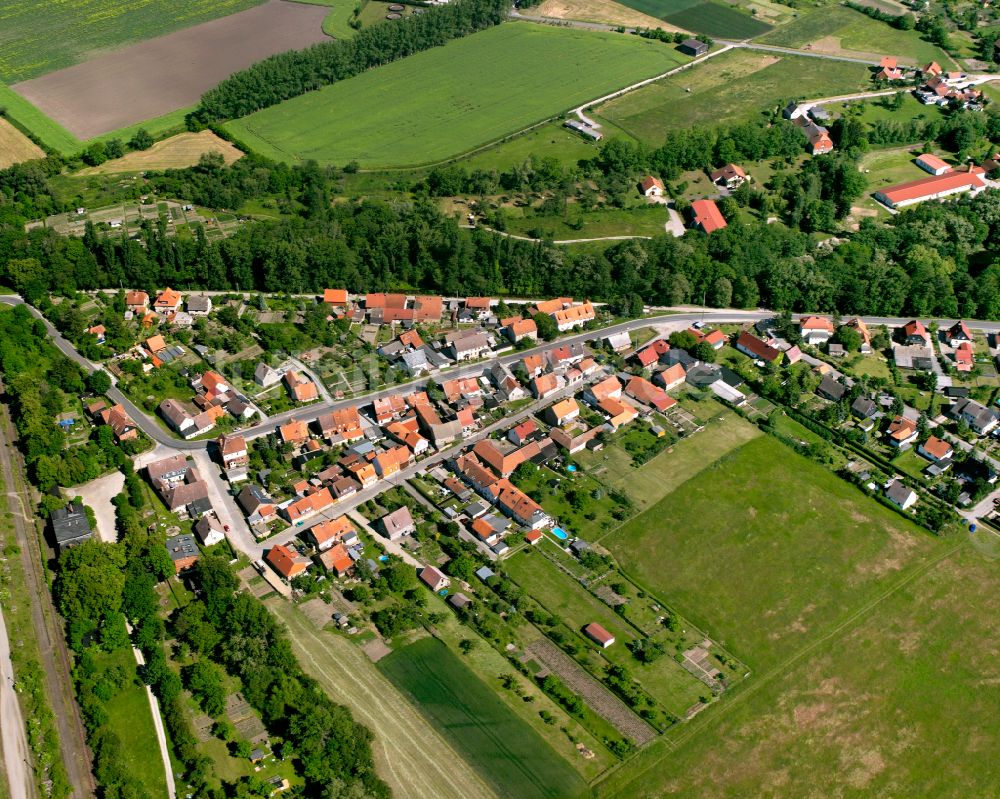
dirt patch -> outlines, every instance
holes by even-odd
[[[81,176],[175,169],[179,169],[197,165],[201,156],[206,153],[220,153],[228,166],[243,156],[243,152],[229,142],[221,138],[211,131],[206,130],[197,133],[185,132],[157,142],[147,150],[131,152],[121,158],[108,161],[99,166],[81,170]]]
[[[271,0],[264,5],[134,45],[11,87],[82,140],[160,116],[195,104],[202,94],[229,75],[275,53],[301,48],[328,39],[320,27],[328,11],[326,7]]]
[[[366,654],[373,663],[376,663],[393,651],[380,639],[372,639],[361,646],[362,651]]]
[[[34,159],[45,158],[45,152],[6,120],[0,117],[0,170],[15,164]]]
[[[546,0],[532,14],[552,18],[602,23],[635,27],[660,28],[667,30],[676,31],[680,29],[670,25],[659,19],[642,13],[610,0]]]
[[[321,629],[332,620],[332,611],[329,605],[321,599],[315,598],[298,605],[298,608],[309,621],[318,628]]]
[[[841,42],[841,38],[836,36],[826,36],[811,43],[804,48],[811,51],[833,55],[857,58],[874,62],[878,62],[884,55],[873,53],[848,49],[843,47]],[[906,59],[902,57],[898,57],[898,61],[910,63],[910,59]]]

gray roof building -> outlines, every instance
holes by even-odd
[[[77,545],[91,538],[93,534],[84,506],[78,503],[72,503],[65,507],[54,510],[50,515],[50,523],[57,548],[59,552],[68,547]]]

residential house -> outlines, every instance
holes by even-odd
[[[251,484],[244,487],[236,497],[237,503],[246,515],[248,523],[254,526],[267,524],[277,518],[277,506],[273,499],[259,486],[255,484]]]
[[[316,423],[322,437],[333,443],[340,443],[360,440],[364,435],[361,425],[360,413],[356,406],[339,408],[321,415],[317,418]]]
[[[473,377],[467,377],[448,380],[441,383],[441,388],[448,402],[453,405],[457,404],[462,400],[470,400],[481,397],[483,393],[483,388],[479,381]]]
[[[933,462],[938,462],[948,460],[953,456],[954,452],[952,445],[946,441],[942,439],[932,435],[925,441],[917,446],[917,452],[924,457]]]
[[[827,129],[805,116],[800,116],[794,120],[794,124],[799,127],[808,140],[811,155],[819,155],[831,152],[834,148],[832,140]]]
[[[115,438],[119,442],[138,439],[139,431],[121,404],[117,404],[110,408],[103,409],[98,415],[100,422],[112,428]]]
[[[967,341],[962,341],[955,349],[953,355],[957,371],[962,372],[970,372],[974,367],[974,351],[971,343]]]
[[[285,580],[289,582],[307,571],[309,567],[309,560],[299,555],[285,545],[277,544],[270,548],[265,556],[266,562]]]
[[[986,435],[992,431],[1000,421],[995,411],[969,398],[958,399],[947,411],[954,419],[965,422],[973,432],[981,436]]]
[[[149,338],[144,342],[146,350],[151,354],[155,355],[167,349],[167,345],[163,336],[158,334]]]
[[[512,342],[516,344],[525,339],[533,341],[537,341],[537,323],[532,319],[518,319],[510,323],[503,329],[504,335]]]
[[[416,429],[418,423],[415,417],[405,422],[401,421],[393,422],[386,426],[386,433],[400,444],[409,448],[415,457],[425,453],[430,445],[429,441],[418,433]]]
[[[632,344],[631,337],[627,331],[621,331],[603,337],[602,341],[615,352],[623,352],[632,348]]]
[[[246,468],[249,462],[249,453],[245,438],[239,435],[222,435],[216,441],[218,453],[228,477],[233,478],[229,475],[241,474],[246,477]]]
[[[694,228],[708,234],[727,227],[727,223],[714,201],[709,199],[700,199],[692,202],[690,208]]]
[[[100,324],[95,326],[90,327],[85,331],[89,334],[94,336],[98,344],[103,344],[106,339],[106,330],[105,326]]]
[[[585,400],[591,404],[596,405],[606,398],[620,399],[622,391],[622,385],[616,376],[610,376],[590,386],[585,390],[583,395]]]
[[[873,419],[878,413],[878,405],[869,397],[861,395],[857,397],[851,405],[851,411],[854,416],[861,419]]]
[[[581,344],[577,343],[572,345],[564,344],[553,348],[547,351],[544,356],[548,363],[549,367],[552,371],[559,372],[564,371],[574,364],[580,364],[582,372],[590,373],[583,369],[584,363],[584,350]],[[591,371],[596,371],[596,363],[595,365]]]
[[[265,363],[261,362],[256,366],[254,374],[254,379],[256,383],[264,388],[267,388],[280,382],[282,378],[282,374],[275,370]]]
[[[594,622],[587,625],[583,631],[586,636],[596,643],[603,649],[610,647],[615,641],[615,637],[602,626],[598,623]]]
[[[310,379],[294,370],[289,370],[283,375],[283,380],[291,398],[300,403],[313,401],[319,398],[319,393],[318,386]]]
[[[831,374],[825,374],[816,390],[817,394],[824,398],[834,402],[838,402],[844,398],[847,388],[842,382]]]
[[[335,501],[329,489],[324,487],[279,506],[279,512],[288,522],[293,524],[306,519],[332,506]]]
[[[579,417],[580,409],[576,400],[570,397],[556,403],[545,410],[545,421],[555,426],[561,426]]]
[[[664,412],[678,402],[667,395],[666,391],[654,385],[649,381],[639,376],[633,376],[623,389],[628,396],[659,412]]]
[[[143,291],[130,291],[126,293],[126,311],[136,315],[141,314],[145,314],[149,305],[149,297],[147,293]]]
[[[434,592],[438,593],[446,589],[450,586],[450,579],[435,567],[431,566],[425,566],[419,573],[419,579]]]
[[[909,448],[918,436],[917,425],[915,421],[902,416],[896,416],[890,423],[886,431],[889,442],[893,447],[902,450]]]
[[[476,443],[472,450],[477,459],[491,468],[501,477],[505,478],[509,476],[523,463],[539,453],[539,443],[533,442],[516,449],[502,449],[497,442],[491,439],[483,439]]]
[[[209,547],[219,543],[225,539],[225,530],[224,526],[214,514],[209,514],[200,518],[193,528],[203,546]]]
[[[501,510],[518,523],[531,529],[539,529],[550,524],[551,519],[538,504],[507,480],[503,479],[494,483],[491,492],[495,498],[496,503]]]
[[[393,419],[397,419],[408,409],[404,400],[400,395],[391,395],[389,396],[375,399],[372,404],[374,417],[378,425],[384,425]]]
[[[414,298],[413,307],[413,320],[418,323],[435,322],[440,321],[443,310],[443,298],[435,295],[419,295]]]
[[[668,391],[683,384],[685,380],[686,370],[682,364],[677,363],[655,373],[653,377],[653,383]]]
[[[309,439],[308,425],[305,421],[293,419],[286,424],[278,427],[278,434],[282,443],[295,445],[303,443]]]
[[[68,548],[82,543],[94,536],[84,505],[77,503],[71,503],[63,507],[50,511],[49,522],[57,551],[61,552]]]
[[[538,426],[531,418],[508,430],[507,439],[516,446],[523,446],[532,436],[538,432]]]
[[[320,551],[324,551],[345,540],[358,540],[357,532],[353,524],[347,516],[342,516],[334,520],[325,520],[309,528],[305,533],[303,537]]]
[[[560,377],[551,373],[546,373],[538,376],[532,379],[529,384],[529,388],[533,396],[538,399],[545,399],[558,391],[561,387]]]
[[[663,183],[659,178],[652,176],[646,176],[640,181],[639,185],[640,193],[646,198],[662,197],[665,191],[665,187]]]
[[[182,294],[167,286],[156,298],[153,305],[153,310],[160,314],[175,313],[179,310],[182,302]]]
[[[351,557],[347,548],[342,542],[334,545],[320,554],[319,559],[324,568],[338,577],[342,577],[351,571],[354,566],[354,561]]]
[[[958,320],[953,326],[949,328],[945,335],[946,338],[951,347],[958,347],[962,342],[971,343],[973,339],[971,331],[964,321]]]
[[[540,354],[526,356],[519,361],[519,364],[524,370],[528,379],[538,376],[544,371],[546,365],[545,358]]]
[[[561,333],[584,325],[592,321],[596,318],[596,312],[594,307],[591,302],[588,300],[583,303],[559,310],[555,311],[552,315],[556,323],[557,328]]]
[[[203,295],[196,295],[188,298],[187,305],[187,312],[193,317],[203,317],[208,316],[212,309],[213,305],[211,297]]]
[[[747,176],[744,170],[740,166],[731,163],[710,173],[710,178],[714,184],[733,191],[747,181]]]
[[[603,412],[607,418],[607,427],[614,431],[631,422],[638,416],[638,412],[633,406],[610,396],[600,400],[597,404],[597,408]]]
[[[932,371],[934,364],[934,356],[930,345],[903,345],[895,344],[893,348],[893,359],[898,369]]]
[[[921,321],[917,320],[911,320],[902,327],[902,333],[903,343],[909,345],[916,345],[931,346],[931,335]]]
[[[888,483],[885,488],[885,495],[888,501],[905,511],[917,502],[918,496],[914,491],[905,485],[900,480],[896,479]]]
[[[496,545],[509,527],[510,521],[494,513],[489,513],[475,519],[470,527],[471,532],[480,540],[490,546]]]
[[[175,574],[179,574],[193,567],[201,556],[193,534],[179,534],[166,539],[165,546],[175,568]]]
[[[781,361],[782,353],[772,346],[747,332],[743,332],[737,339],[735,346],[737,350],[757,360],[761,360],[768,363]]]
[[[471,312],[472,316],[477,318],[485,314],[488,314],[493,303],[491,298],[487,297],[467,297],[463,305],[467,311]]]
[[[171,399],[166,399],[158,407],[159,412],[171,428],[185,437],[193,428],[195,422],[182,405],[177,400]]]
[[[861,339],[860,351],[863,355],[871,352],[871,335],[867,324],[859,317],[855,317],[845,323],[844,327],[851,329],[858,333]]]
[[[492,353],[489,336],[484,331],[464,331],[451,336],[445,349],[446,353],[456,361],[463,361],[483,357]]]
[[[642,349],[637,352],[634,357],[645,368],[649,368],[656,364],[666,352],[670,351],[670,344],[664,339],[657,339],[652,342]]]
[[[329,288],[324,290],[323,297],[323,302],[333,308],[346,309],[349,303],[349,297],[346,289],[333,289]]]
[[[412,461],[413,457],[411,450],[407,446],[401,445],[381,452],[371,462],[379,478],[386,479],[393,476]]]
[[[803,316],[799,321],[800,334],[802,339],[806,344],[813,345],[821,344],[827,342],[832,336],[834,332],[834,328],[832,322],[828,319],[824,317],[814,316]]]

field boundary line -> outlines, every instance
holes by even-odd
[[[734,709],[824,644],[838,636],[848,628],[869,614],[887,599],[920,577],[926,574],[960,550],[965,545],[962,540],[955,545],[932,557],[912,570],[884,591],[870,600],[826,633],[790,656],[786,660],[760,675],[759,679],[733,695],[730,701],[720,705],[720,709],[709,716],[700,716],[704,721],[694,723],[676,736],[661,738],[672,752],[677,749],[703,730],[715,725]],[[661,762],[662,756],[631,775],[629,781],[607,795],[614,796],[619,795]],[[591,787],[598,787],[620,768],[620,764],[611,768],[593,782]]]

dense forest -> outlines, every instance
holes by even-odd
[[[509,4],[506,0],[457,0],[448,4],[425,9],[423,14],[408,16],[392,25],[382,24],[364,28],[353,38],[320,43],[304,50],[286,52],[272,56],[230,76],[204,94],[198,107],[189,117],[189,124],[208,124],[220,120],[236,118],[358,74],[364,71],[443,44],[449,41],[501,23],[507,16]]]

